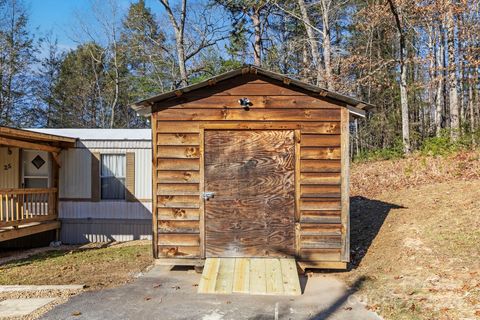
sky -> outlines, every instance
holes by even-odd
[[[29,25],[30,30],[38,37],[44,36],[51,32],[53,36],[58,39],[58,45],[59,49],[64,50],[72,49],[76,46],[74,29],[76,24],[76,13],[80,12],[87,13],[90,7],[91,0],[24,0],[30,18]],[[158,16],[162,10],[158,0],[147,0],[146,3]],[[122,9],[126,10],[131,2],[135,0],[117,0]]]

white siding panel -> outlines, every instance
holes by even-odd
[[[59,217],[63,219],[83,219],[87,218],[100,219],[151,219],[151,202],[144,202],[108,201],[93,202],[73,201],[60,201],[59,206]]]
[[[139,199],[150,199],[151,201],[152,195],[152,149],[135,149],[135,196]]]
[[[76,146],[77,148],[100,149],[151,149],[151,141],[143,141],[127,140],[123,141],[119,140],[115,141],[116,140],[82,140],[77,142]]]
[[[60,188],[59,193],[60,198],[91,198],[91,152],[87,149],[68,149],[62,151],[61,157],[60,178],[59,184]]]

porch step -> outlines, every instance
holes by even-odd
[[[295,259],[291,258],[208,258],[207,257],[198,289],[198,293],[224,294],[241,293],[255,295],[287,295],[292,296],[301,294],[300,284]]]

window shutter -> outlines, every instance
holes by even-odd
[[[125,199],[130,202],[138,201],[137,200],[135,196],[135,153],[131,152],[127,152],[126,155],[126,177],[125,181],[126,189],[126,194]]]
[[[91,201],[94,202],[99,202],[100,200],[100,153],[92,153],[91,158]]]

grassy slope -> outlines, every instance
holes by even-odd
[[[369,307],[388,319],[473,319],[480,316],[480,178],[480,163],[477,152],[442,158],[415,158],[354,165],[352,175],[354,196],[352,200],[351,221],[352,229],[351,234],[353,270],[338,275],[358,287],[357,295],[365,301]]]

